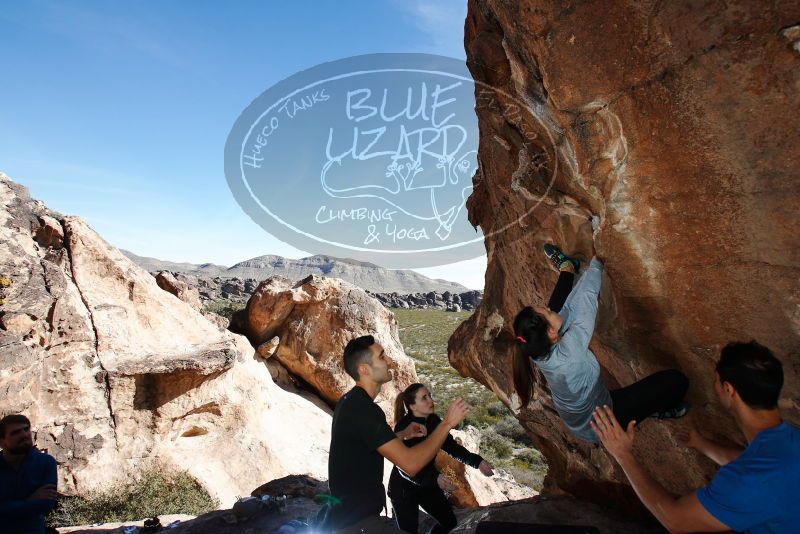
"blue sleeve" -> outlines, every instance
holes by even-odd
[[[775,516],[773,508],[775,502],[780,502],[777,495],[770,491],[770,487],[748,475],[746,465],[737,465],[737,461],[722,467],[708,486],[697,490],[696,495],[700,503],[710,514],[733,530],[740,532],[744,531],[756,525],[764,523]]]
[[[48,500],[39,499],[35,500],[4,500],[0,501],[0,517],[13,517],[45,515],[55,508],[56,504],[56,500]],[[49,484],[57,485],[57,464],[54,458],[50,456],[46,456],[43,460],[45,464],[42,469],[42,478],[37,488]]]
[[[567,329],[563,334],[559,343],[568,355],[585,354],[588,349],[589,343],[592,337],[598,309],[598,297],[602,282],[603,263],[594,258],[570,294],[569,303],[570,322]]]

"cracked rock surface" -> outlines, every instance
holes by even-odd
[[[59,461],[59,490],[64,493],[79,493],[129,478],[144,468],[159,466],[189,471],[224,507],[259,483],[293,473],[307,473],[325,479],[330,435],[330,415],[311,401],[285,391],[273,382],[268,369],[245,338],[220,329],[187,303],[162,290],[152,276],[107,243],[80,218],[57,214],[29,197],[27,190],[0,172],[0,300],[0,412],[22,412],[32,420],[38,447],[45,449]],[[297,448],[297,435],[303,435],[303,447]]]
[[[548,240],[588,261],[594,247],[607,264],[593,346],[610,389],[627,385],[655,371],[675,366],[689,375],[693,422],[708,437],[744,443],[732,419],[714,399],[713,370],[721,348],[729,341],[755,339],[771,347],[784,364],[786,380],[780,405],[787,420],[800,423],[800,249],[797,229],[800,225],[800,134],[800,58],[795,47],[800,5],[790,2],[768,5],[754,2],[698,3],[616,0],[583,2],[470,0],[465,28],[466,61],[476,81],[476,108],[480,125],[479,167],[468,203],[469,221],[483,229],[488,260],[484,298],[474,314],[451,336],[448,352],[453,366],[492,389],[517,415],[549,462],[548,486],[599,502],[634,505],[637,501],[616,463],[603,450],[577,442],[560,422],[540,375],[533,402],[521,410],[511,382],[512,320],[525,304],[545,304],[557,278],[541,252]],[[642,423],[635,451],[651,473],[671,491],[682,494],[706,482],[716,469],[711,463],[677,446],[672,433],[679,423],[648,421]]]

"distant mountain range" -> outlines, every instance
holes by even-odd
[[[246,279],[251,278],[260,281],[275,275],[280,275],[292,280],[299,280],[312,274],[343,279],[363,289],[376,293],[424,293],[434,291],[440,293],[448,292],[461,293],[470,290],[461,284],[440,279],[432,279],[410,270],[390,270],[371,263],[322,255],[317,255],[295,260],[273,255],[264,255],[241,262],[229,267],[208,263],[200,264],[180,263],[139,256],[129,251],[121,250],[124,255],[149,272],[166,271],[189,274],[208,279],[216,277]]]

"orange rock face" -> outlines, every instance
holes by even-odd
[[[525,305],[545,303],[557,278],[540,250],[548,240],[588,260],[594,246],[607,265],[593,347],[610,388],[627,385],[657,370],[676,366],[690,376],[691,421],[709,437],[744,443],[731,417],[717,404],[712,385],[718,352],[728,341],[755,339],[769,346],[784,363],[785,385],[780,403],[785,419],[800,423],[800,248],[799,244],[800,92],[800,4],[788,2],[771,6],[756,2],[704,3],[609,0],[573,3],[521,0],[517,2],[474,0],[470,1],[465,36],[469,67],[475,79],[480,132],[479,168],[468,204],[470,221],[483,229],[488,259],[484,300],[471,318],[450,339],[449,358],[457,370],[482,382],[515,410],[550,464],[549,486],[598,501],[636,502],[617,463],[602,450],[576,441],[559,421],[540,376],[534,400],[520,412],[511,379],[512,346],[504,340],[516,313]],[[705,483],[716,470],[709,462],[675,444],[673,433],[684,421],[642,423],[635,451],[651,473],[671,491],[681,494]],[[595,216],[600,225],[594,232],[590,219]]]
[[[393,380],[383,386],[376,400],[386,414],[389,421],[393,421],[393,402],[398,393],[417,380],[413,362],[405,353],[399,340],[398,325],[393,313],[363,290],[343,280],[313,275],[295,283],[281,277],[272,277],[260,283],[248,302],[246,310],[247,333],[252,343],[257,346],[270,341],[270,357],[277,360],[294,375],[301,378],[328,403],[333,404],[356,383],[344,371],[343,358],[344,348],[350,340],[363,335],[373,335],[376,342],[382,345],[391,364]]]

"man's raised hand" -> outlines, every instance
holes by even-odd
[[[448,409],[443,422],[451,429],[456,428],[470,412],[470,406],[461,397],[457,397],[450,405]]]
[[[616,418],[611,408],[606,405],[604,406],[595,408],[592,421],[589,422],[593,430],[607,450],[618,460],[622,456],[631,452],[633,443],[636,421],[631,421],[626,429],[622,428]]]

